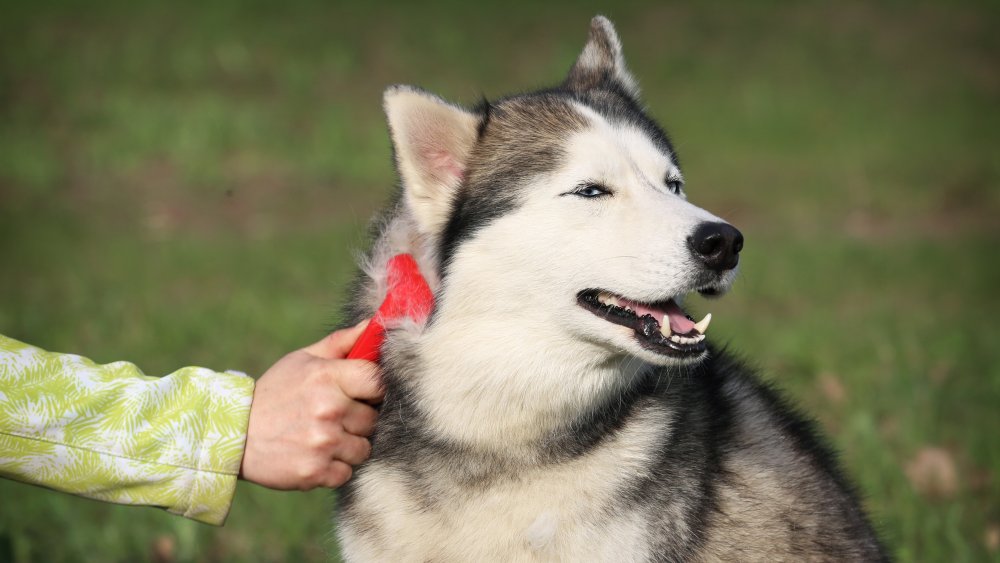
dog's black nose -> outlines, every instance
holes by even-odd
[[[739,253],[743,247],[743,235],[734,227],[728,223],[714,222],[710,223],[706,222],[699,225],[687,240],[693,255],[705,264],[709,269],[719,272],[735,268],[739,259]]]

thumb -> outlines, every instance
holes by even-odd
[[[308,353],[326,359],[338,359],[346,357],[353,346],[369,323],[371,319],[365,319],[353,327],[338,330],[326,336],[319,341],[303,349]]]

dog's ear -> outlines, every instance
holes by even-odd
[[[565,88],[575,91],[584,91],[596,88],[609,88],[618,87],[634,100],[639,101],[639,91],[636,81],[626,67],[620,41],[612,23],[603,16],[596,16],[591,21],[588,40],[563,84]]]
[[[452,105],[429,93],[407,86],[393,86],[384,92],[384,106],[395,151],[395,157],[403,185],[405,205],[411,210],[421,231],[427,234],[437,234],[443,229],[455,192],[462,182],[470,154],[477,137],[479,117],[464,109]]]

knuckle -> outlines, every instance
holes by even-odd
[[[314,431],[308,439],[308,444],[311,449],[319,453],[325,453],[334,448],[339,444],[339,435],[326,428],[322,428]]]
[[[334,420],[343,417],[347,409],[347,402],[343,397],[339,395],[327,385],[324,385],[312,391],[306,410],[312,418],[322,420]]]
[[[311,360],[304,366],[305,377],[311,384],[319,386],[324,386],[328,384],[329,376],[322,362],[315,360]]]
[[[343,419],[347,410],[345,405],[340,401],[332,400],[334,401],[318,401],[313,410],[314,417],[320,420],[329,421],[335,421]]]
[[[329,467],[327,478],[327,485],[332,488],[341,486],[349,480],[354,472],[351,466],[345,463],[334,463]]]
[[[370,456],[372,447],[370,441],[364,438],[356,437],[350,443],[345,445],[340,458],[344,461],[352,465],[359,464],[363,462]]]
[[[322,467],[319,463],[312,461],[301,465],[298,469],[297,474],[299,489],[305,491],[313,489],[321,482],[322,476]]]
[[[369,409],[358,415],[359,417],[358,424],[359,434],[366,437],[371,435],[374,431],[376,426],[378,414],[374,409]]]
[[[341,401],[332,401],[327,406],[327,412],[330,419],[335,420],[341,420],[347,413],[347,406]]]

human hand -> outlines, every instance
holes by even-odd
[[[384,393],[374,364],[364,360],[344,359],[367,324],[363,322],[353,328],[336,331],[317,343],[284,356],[259,378],[255,387],[241,472],[241,478],[269,488],[281,490],[309,490],[319,486],[338,487],[350,478],[353,466],[368,458],[371,446],[367,438],[373,430],[378,412],[368,403],[380,401]]]

